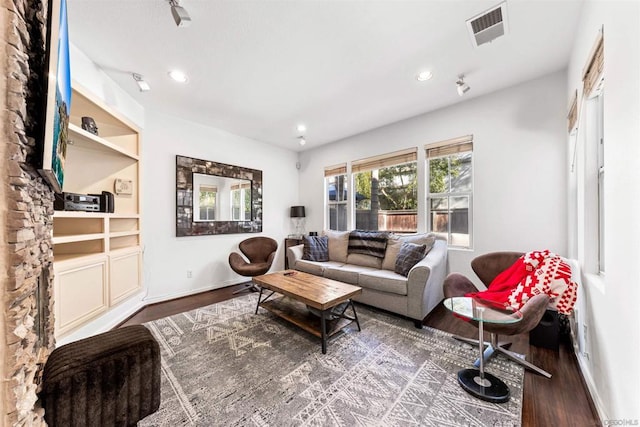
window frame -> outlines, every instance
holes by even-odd
[[[428,232],[439,233],[433,230],[431,217],[432,215],[432,209],[431,204],[433,199],[446,197],[448,199],[447,210],[449,218],[447,222],[447,244],[450,249],[472,250],[474,242],[473,231],[473,211],[474,175],[473,134],[460,137],[425,145],[425,162],[426,228]],[[451,191],[451,181],[449,178],[449,191],[438,193],[431,193],[431,184],[430,180],[431,170],[430,160],[448,158],[448,169],[450,172],[451,156],[469,152],[470,156],[471,179],[469,191]],[[468,245],[464,245],[454,244],[452,234],[451,205],[450,200],[456,197],[466,197],[468,200],[468,210],[467,214],[468,228]]]

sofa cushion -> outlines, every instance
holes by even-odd
[[[432,233],[426,233],[422,234],[418,234],[399,236],[401,235],[392,235],[388,238],[386,252],[382,264],[382,269],[393,271],[395,270],[395,265],[398,253],[403,242],[407,242],[426,245],[425,255],[430,251],[433,246],[436,239],[435,235]]]
[[[378,271],[377,269],[373,268],[349,264],[345,264],[339,267],[328,267],[324,269],[324,277],[335,280],[355,285],[358,285],[359,277],[361,273]]]
[[[323,276],[326,267],[334,267],[338,268],[344,264],[330,261],[328,262],[317,262],[298,259],[293,267],[297,270],[301,271],[318,276]]]
[[[328,237],[328,244],[329,260],[332,261],[346,263],[347,261],[348,248],[349,236],[349,231],[342,231],[326,230],[322,233]]]
[[[403,242],[397,257],[395,265],[395,273],[399,274],[406,277],[413,266],[423,259],[426,253],[426,245],[420,245],[413,243]]]
[[[351,264],[379,269],[381,269],[382,259],[368,255],[353,253],[347,256],[347,264]]]
[[[384,232],[360,230],[354,230],[349,234],[348,253],[353,255],[354,253],[374,256],[372,257],[384,258],[386,249],[388,233]]]
[[[303,249],[303,260],[315,261],[320,262],[329,261],[328,242],[328,236],[304,236],[303,239],[304,248]]]
[[[408,279],[394,272],[386,270],[378,270],[374,271],[360,273],[358,286],[378,291],[397,294],[400,295],[407,295],[407,287]]]

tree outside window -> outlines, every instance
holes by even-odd
[[[429,222],[429,230],[446,238],[450,246],[463,247],[467,248],[471,247],[471,214],[472,192],[472,151],[456,152],[460,149],[450,149],[451,154],[447,154],[447,149],[438,151],[446,154],[436,157],[437,152],[427,152],[429,176],[429,192],[427,205]]]

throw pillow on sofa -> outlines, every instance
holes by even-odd
[[[349,235],[348,254],[360,254],[367,255],[382,259],[385,255],[387,242],[388,233],[383,232],[360,230],[353,230]]]
[[[328,243],[329,257],[330,261],[334,261],[343,263],[347,262],[348,249],[349,235],[349,231],[343,231],[325,230],[322,234],[328,237]]]
[[[403,242],[397,257],[394,271],[398,274],[402,275],[406,277],[413,266],[422,260],[426,253],[426,245],[420,245],[407,242]]]
[[[382,269],[393,271],[395,270],[395,263],[402,244],[403,242],[414,243],[420,245],[424,244],[426,246],[425,255],[432,249],[436,239],[434,234],[430,233],[424,233],[420,234],[402,235],[403,236],[392,234],[388,239],[386,252],[382,264]]]
[[[321,262],[329,261],[328,238],[327,236],[303,236],[303,242],[304,243],[302,260]]]

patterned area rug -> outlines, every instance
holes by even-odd
[[[160,410],[143,420],[139,426],[367,426],[520,426],[523,376],[523,368],[498,355],[487,364],[487,370],[505,381],[511,389],[511,400],[503,404],[492,404],[472,397],[458,385],[456,374],[460,369],[471,367],[478,350],[455,340],[449,334],[429,328],[417,330],[410,321],[360,305],[357,309],[362,328],[360,333],[354,324],[329,341],[327,355],[322,355],[319,339],[261,309],[254,315],[257,295],[252,294],[151,322],[146,325],[160,342],[162,353],[162,398]]]

